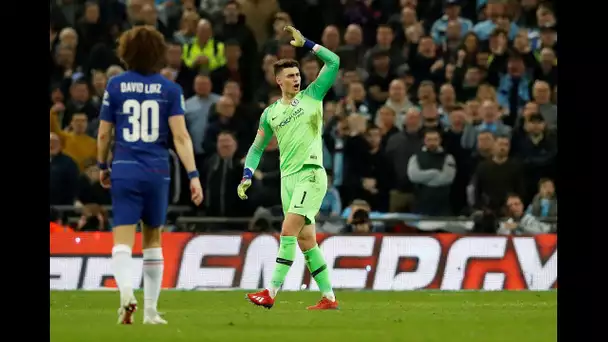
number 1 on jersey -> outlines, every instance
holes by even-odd
[[[123,136],[125,141],[132,142],[142,141],[148,143],[155,142],[159,137],[159,132],[160,118],[159,116],[160,110],[158,102],[154,100],[146,100],[140,103],[136,100],[131,99],[124,101],[123,108],[123,113],[127,113],[130,114],[128,120],[131,125],[131,130],[128,128],[123,128]]]

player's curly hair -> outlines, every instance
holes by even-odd
[[[128,70],[132,70],[145,75],[159,72],[165,63],[165,58],[166,46],[164,38],[161,33],[151,26],[138,26],[124,32],[120,37],[117,52],[118,56],[126,65]]]

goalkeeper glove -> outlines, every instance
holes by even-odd
[[[246,194],[247,189],[251,186],[252,182],[251,180],[253,176],[253,172],[250,168],[245,168],[243,173],[243,177],[238,187],[237,188],[237,192],[240,199],[245,200],[249,197]]]
[[[292,46],[299,47],[305,47],[309,49],[312,49],[316,44],[313,42],[305,38],[301,33],[301,32],[292,26],[289,25],[284,27],[284,30],[289,32],[292,35],[293,39],[290,43]]]

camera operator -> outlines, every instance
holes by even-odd
[[[352,213],[352,218],[351,223],[345,226],[341,233],[362,234],[366,234],[372,232],[372,226],[371,221],[369,216],[369,212],[364,209],[358,209]]]

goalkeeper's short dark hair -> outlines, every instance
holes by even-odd
[[[282,70],[286,68],[290,68],[295,67],[299,69],[300,65],[297,60],[289,59],[281,59],[273,64],[273,68],[275,76],[279,74]]]

